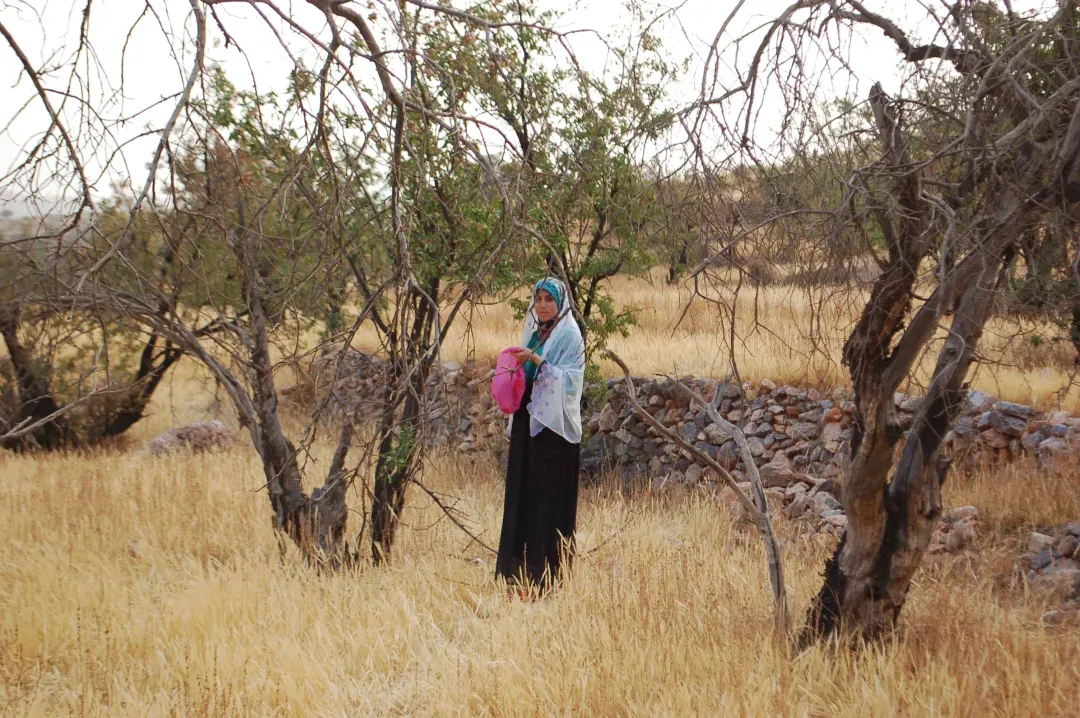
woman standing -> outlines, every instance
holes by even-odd
[[[514,355],[525,366],[526,386],[520,409],[511,417],[511,434],[502,530],[495,573],[511,582],[530,583],[546,589],[560,577],[560,559],[572,555],[576,517],[581,426],[580,406],[584,379],[584,343],[578,325],[569,309],[566,289],[560,281],[549,276],[536,284],[520,342],[526,347]]]

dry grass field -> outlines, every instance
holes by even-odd
[[[920,571],[894,641],[858,652],[822,645],[796,655],[770,636],[771,615],[763,552],[755,536],[733,525],[708,491],[625,497],[606,484],[583,489],[579,518],[583,551],[568,582],[554,595],[536,602],[511,601],[492,579],[493,557],[458,531],[420,491],[413,491],[392,565],[336,574],[318,574],[275,541],[257,455],[245,445],[226,454],[152,459],[133,450],[34,458],[0,455],[0,715],[210,716],[515,715],[1070,716],[1080,704],[1080,627],[1049,628],[1039,618],[1057,599],[1028,591],[1013,573],[1010,541],[1039,526],[1080,519],[1080,491],[1075,472],[1045,472],[1024,464],[951,477],[944,496],[948,506],[976,504],[983,519],[976,553],[929,563]],[[670,318],[683,308],[677,290],[628,282],[615,286],[622,302],[644,305],[641,327],[614,347],[639,370],[722,375],[728,370],[714,320],[701,307],[672,335]],[[797,323],[809,316],[809,304],[776,288],[766,291],[761,307],[778,326],[791,317],[788,337],[754,334],[742,349],[743,374],[830,385],[842,381],[832,362],[839,346],[829,346],[820,363],[799,363]],[[493,461],[446,455],[430,457],[425,483],[456,497],[475,531],[494,545],[501,517],[501,480]],[[995,374],[983,371],[976,383],[1005,398],[1050,404],[1065,375],[1055,356],[1039,358],[988,335],[1018,366]],[[201,374],[186,364],[155,398],[153,415],[137,427],[132,445],[170,426],[222,412]],[[780,518],[795,617],[802,616],[834,538],[797,539],[800,529]],[[445,357],[490,356],[514,338],[510,310],[492,308],[476,324],[471,346],[459,339]],[[853,315],[837,314],[834,333],[840,337]],[[324,468],[330,451],[317,445],[315,461]]]
[[[742,378],[825,388],[845,385],[849,380],[840,362],[842,346],[863,307],[864,295],[832,288],[809,289],[792,285],[772,285],[756,289],[744,286],[739,294],[734,355]],[[651,281],[619,275],[609,285],[617,307],[637,306],[639,322],[628,338],[616,337],[609,344],[638,373],[725,377],[731,372],[729,321],[699,296],[684,314],[691,293],[686,287],[667,285],[657,273]],[[1080,386],[1072,386],[1073,348],[1067,344],[1035,346],[1030,339],[1044,328],[995,319],[988,326],[980,348],[987,362],[973,377],[970,385],[1000,398],[1045,408],[1080,409]],[[519,342],[520,325],[508,303],[477,308],[473,314],[456,323],[444,348],[444,360],[477,359],[491,361],[507,344]],[[927,353],[913,385],[904,388],[918,394],[935,362],[937,353]],[[372,350],[375,346],[374,332],[360,332],[355,345]],[[607,376],[617,376],[618,370],[611,362],[600,364]],[[734,281],[728,283],[723,298],[730,301]]]
[[[492,578],[493,558],[455,529],[416,491],[393,566],[323,576],[278,551],[254,453],[242,450],[225,456],[172,458],[152,463],[134,453],[5,460],[0,494],[5,519],[0,541],[0,713],[7,715],[133,715],[544,715],[1073,715],[1080,700],[1080,629],[1045,629],[1038,619],[1054,599],[1028,593],[1010,578],[1004,540],[1029,525],[1080,517],[1080,499],[1073,476],[1042,476],[1021,469],[957,480],[947,494],[949,504],[976,501],[988,516],[978,555],[923,569],[894,642],[857,653],[823,646],[795,656],[770,639],[771,618],[762,551],[755,538],[736,529],[706,493],[626,499],[604,486],[585,490],[581,510],[582,544],[589,552],[578,560],[570,581],[555,595],[534,603],[508,600]],[[500,482],[493,465],[444,456],[432,458],[428,481],[455,496],[488,542],[496,541],[501,508]],[[830,542],[823,538],[788,544],[788,575],[797,613],[805,609]],[[783,521],[780,530],[791,539],[797,530]]]

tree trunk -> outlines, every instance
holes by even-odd
[[[826,567],[825,583],[812,603],[802,641],[832,634],[840,629],[871,639],[893,629],[924,553],[941,512],[941,490],[950,464],[940,453],[941,441],[951,427],[965,400],[964,384],[993,301],[993,295],[1001,262],[1000,257],[988,257],[978,276],[962,293],[949,335],[940,351],[931,384],[907,437],[890,481],[879,490],[862,495],[860,476],[849,476],[845,484],[844,499],[849,528]],[[887,431],[866,438],[875,445],[858,447],[860,453],[892,456],[894,442]]]
[[[418,443],[421,439],[421,399],[431,362],[424,361],[411,381],[411,390],[404,402],[400,422],[396,421],[395,402],[389,400],[381,418],[379,429],[380,438],[371,513],[373,562],[377,565],[389,560],[404,506],[407,490],[412,480],[418,458]]]
[[[60,412],[61,408],[53,395],[47,369],[19,339],[18,332],[20,322],[18,308],[0,306],[0,335],[3,339],[9,356],[15,378],[18,406],[11,422],[13,428],[22,424],[42,423],[27,434],[3,442],[3,447],[11,450],[22,451],[38,448],[48,451],[77,445],[77,438],[68,421]]]
[[[142,352],[136,377],[128,389],[124,400],[118,408],[102,418],[103,423],[97,431],[93,432],[99,440],[119,436],[143,418],[145,410],[164,376],[182,355],[180,350],[167,343],[159,356],[155,357],[159,336],[152,334]]]
[[[241,420],[247,427],[262,460],[267,488],[274,513],[273,522],[275,529],[290,537],[311,561],[334,567],[350,562],[344,539],[348,514],[345,501],[348,484],[342,467],[350,445],[352,428],[346,421],[326,482],[309,497],[304,493],[296,449],[286,436],[280,422],[268,331],[269,320],[263,299],[263,273],[251,234],[243,225],[243,207],[241,203],[236,245],[238,264],[242,274],[245,305],[251,319],[251,336],[248,347],[252,379],[253,407],[241,413]]]
[[[984,199],[988,214],[983,216],[967,256],[941,278],[932,294],[907,322],[920,264],[927,256],[936,233],[930,224],[919,172],[914,171],[897,115],[880,87],[875,85],[869,97],[884,148],[884,161],[895,180],[896,219],[882,211],[876,213],[890,256],[844,349],[842,359],[851,372],[856,408],[843,494],[848,529],[826,567],[824,583],[810,608],[801,643],[840,632],[865,638],[879,637],[894,627],[941,510],[940,492],[949,464],[940,453],[941,441],[952,425],[964,401],[964,384],[985,324],[991,313],[1005,253],[1030,225],[1034,206],[1010,186],[1000,185]],[[928,388],[897,461],[895,447],[903,436],[893,397],[952,307],[953,321],[941,350]]]
[[[386,394],[386,401],[378,428],[378,453],[371,513],[373,562],[378,566],[390,558],[407,492],[420,461],[424,444],[425,396],[427,378],[435,358],[440,329],[437,324],[440,280],[434,277],[424,292],[413,289],[408,293],[415,309],[408,334],[403,336],[397,361],[393,361]],[[402,406],[400,419],[396,410]]]
[[[669,264],[667,283],[672,285],[677,284],[682,272],[685,271],[688,261],[688,252],[687,241],[684,239],[681,245],[680,252],[677,258]]]

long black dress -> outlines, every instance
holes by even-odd
[[[562,558],[569,560],[572,555],[578,494],[580,446],[545,428],[534,437],[529,435],[530,417],[527,408],[534,382],[527,380],[525,393],[520,407],[514,416],[510,440],[502,530],[496,568],[496,574],[514,582],[528,582],[547,588],[560,577]]]

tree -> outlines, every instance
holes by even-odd
[[[493,2],[483,15],[493,23],[514,19],[525,26],[494,41],[495,57],[490,63],[471,66],[475,101],[508,127],[520,159],[511,174],[529,198],[528,213],[536,234],[526,236],[535,247],[527,261],[532,279],[549,272],[565,279],[591,356],[615,333],[625,334],[634,321],[633,309],[617,310],[603,283],[620,272],[641,272],[651,267],[650,233],[658,231],[655,182],[644,171],[644,153],[671,127],[674,117],[667,105],[666,87],[678,76],[678,66],[665,54],[655,29],[665,13],[649,18],[635,2],[627,5],[633,23],[618,46],[611,47],[615,71],[597,76],[584,71],[560,35],[529,25],[541,22],[550,25],[558,18],[553,12],[538,13],[529,2]],[[544,61],[564,49],[560,65],[549,69]]]
[[[55,305],[80,314],[104,313],[202,363],[226,393],[260,456],[275,527],[315,563],[331,568],[359,562],[366,529],[375,563],[389,558],[408,490],[417,482],[426,446],[427,376],[454,319],[484,292],[497,291],[513,278],[506,267],[532,251],[519,240],[538,236],[521,199],[527,190],[515,186],[477,140],[491,124],[474,116],[468,68],[496,62],[495,47],[513,43],[516,33],[555,33],[532,19],[506,22],[413,0],[370,16],[354,2],[312,3],[294,14],[268,1],[226,19],[218,10],[223,3],[192,0],[187,21],[191,35],[163,36],[191,64],[162,131],[144,184],[129,202],[116,205],[114,224],[69,254],[67,278],[49,291]],[[306,492],[307,457],[323,405],[299,441],[290,439],[279,414],[277,391],[280,370],[336,346],[335,373],[361,325],[373,327],[386,368],[386,387],[374,417],[347,415],[321,486]],[[205,57],[210,28],[216,27],[230,46],[235,22],[266,22],[295,57],[316,58],[310,66],[298,60],[284,92],[238,91]],[[28,158],[24,176],[33,181],[43,163],[83,191],[78,212],[99,207],[84,173],[82,136],[66,132],[65,115],[52,112],[64,152]],[[347,494],[355,487],[371,502],[371,513],[352,546],[347,539]],[[80,97],[81,122],[104,134],[116,127],[89,95]],[[49,105],[49,92],[35,75],[40,101]],[[301,338],[318,329],[318,345],[310,347]],[[77,60],[88,37],[83,26]],[[42,239],[63,239],[60,231]]]
[[[475,91],[470,70],[485,64],[488,49],[453,14],[425,14],[422,8],[402,17],[402,41],[419,50],[407,59],[409,82],[397,107],[393,135],[387,149],[394,158],[389,214],[392,223],[383,230],[408,239],[387,264],[372,254],[352,263],[357,283],[370,301],[367,286],[396,277],[407,281],[390,304],[372,307],[371,318],[379,335],[381,352],[389,361],[387,392],[377,427],[378,445],[371,513],[372,558],[378,564],[390,555],[408,489],[416,481],[425,446],[428,376],[453,323],[469,303],[478,299],[482,291],[498,291],[512,281],[509,244],[514,235],[505,213],[522,199],[506,194],[504,172],[488,156],[480,154],[456,128],[431,120],[432,116],[463,118]],[[500,44],[506,42],[502,35],[529,32],[530,28],[518,28],[512,33],[494,32]]]
[[[0,405],[0,446],[15,450],[51,450],[99,445],[122,435],[140,420],[165,375],[181,356],[178,350],[158,335],[126,331],[121,318],[105,309],[73,312],[61,296],[64,286],[75,280],[76,257],[95,241],[94,236],[107,236],[114,230],[118,208],[106,202],[92,227],[81,227],[75,240],[55,252],[43,238],[13,237],[0,247],[0,334],[9,358],[0,380],[5,387]],[[161,272],[170,261],[165,253],[153,251],[144,253],[143,259]],[[142,236],[147,229],[141,226],[137,234]]]
[[[873,222],[885,240],[880,272],[842,354],[855,388],[856,415],[842,494],[849,525],[825,572],[825,582],[811,606],[803,640],[845,632],[874,638],[894,627],[941,510],[940,490],[950,468],[941,444],[966,400],[966,378],[977,357],[978,342],[1022,242],[1045,243],[1050,234],[1036,228],[1067,225],[1080,199],[1080,70],[1075,53],[1054,53],[1058,36],[1074,32],[1075,8],[1067,3],[1025,17],[992,3],[958,2],[940,19],[925,11],[935,41],[921,45],[895,21],[855,0],[843,2],[801,2],[791,5],[756,36],[749,66],[742,66],[736,85],[721,94],[704,96],[688,113],[701,128],[718,107],[731,107],[739,119],[740,145],[757,154],[767,150],[747,131],[773,76],[785,78],[770,101],[783,101],[785,129],[811,113],[812,80],[799,69],[821,56],[810,27],[850,37],[852,32],[881,33],[907,70],[904,96],[893,98],[876,83],[865,100],[873,120],[859,131],[860,146],[843,156],[868,159],[863,164],[836,162],[834,171],[848,178],[842,202],[819,210],[830,217],[831,236],[863,232]],[[899,424],[892,396],[911,376],[917,359],[929,350],[938,354],[921,406],[906,434]],[[781,145],[790,156],[822,156],[828,148],[828,134],[785,131]],[[792,41],[783,55],[771,52],[781,38]],[[834,48],[823,60],[842,62]],[[1057,83],[1041,92],[1039,85],[1052,77]],[[802,234],[809,248],[816,237]]]

